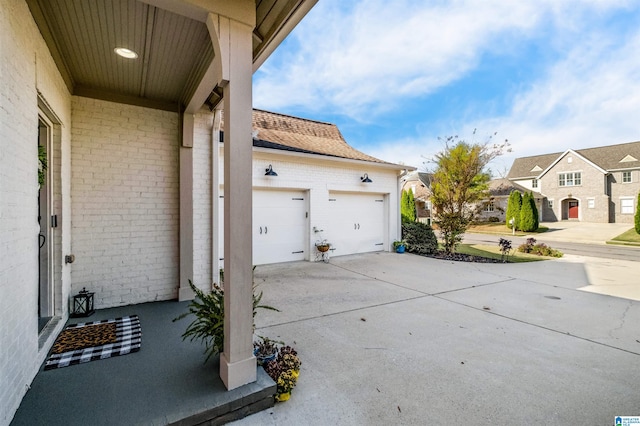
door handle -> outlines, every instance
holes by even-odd
[[[262,227],[260,227],[260,234],[262,234]]]
[[[268,233],[268,229],[265,225],[265,235]]]
[[[358,231],[360,228],[360,224],[358,224],[357,227]]]
[[[357,228],[357,224],[354,223],[354,230],[358,229]]]

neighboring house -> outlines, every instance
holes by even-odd
[[[577,150],[570,149],[562,153],[556,153],[515,159],[508,175],[509,180],[540,195],[543,199],[541,217],[543,221],[574,220],[605,223],[632,223],[636,208],[637,196],[640,190],[640,141],[622,144]]]
[[[212,254],[220,227],[212,196],[216,189],[212,146],[220,130],[220,107],[225,109],[225,229],[229,230],[225,243],[233,260],[225,267],[225,294],[239,302],[225,312],[229,343],[220,358],[220,376],[229,390],[256,380],[256,366],[252,351],[252,255],[252,192],[256,181],[263,187],[288,187],[279,180],[265,181],[264,163],[277,167],[285,152],[273,149],[255,153],[250,138],[252,130],[252,75],[317,1],[311,0],[256,2],[252,0],[193,1],[189,0],[105,0],[100,2],[69,0],[0,0],[0,317],[0,425],[9,423],[69,314],[69,298],[84,287],[96,293],[96,308],[192,297],[189,280],[206,289],[219,276]],[[314,178],[325,183],[324,199],[332,192],[388,194],[385,206],[395,206],[395,194],[387,190],[393,166],[336,157],[331,169],[313,159],[291,161],[292,166],[279,169],[291,189],[302,189],[300,181],[286,178],[296,164],[299,175],[341,169],[341,181],[323,174]],[[315,207],[314,191],[308,190],[310,207],[309,226],[328,226],[329,212]],[[44,146],[48,157],[47,180],[40,190],[37,185],[38,145]],[[395,238],[391,221],[394,213],[386,213],[385,238]],[[374,182],[361,188],[360,176],[367,171]],[[116,56],[116,48],[131,49],[119,52],[132,58]],[[343,184],[351,177],[356,183]]]
[[[512,182],[506,178],[500,178],[489,181],[488,185],[488,189],[490,196],[488,200],[482,201],[479,205],[478,221],[486,221],[507,222],[510,218],[505,218],[509,197],[512,191],[518,191],[522,194],[531,191],[516,183]],[[536,206],[541,220],[541,213],[543,205],[543,197],[533,191]]]
[[[403,179],[402,188],[403,191],[412,191],[414,196],[418,221],[431,224],[433,220],[433,213],[432,204],[430,199],[431,195],[430,187],[432,174],[414,171],[408,173]]]

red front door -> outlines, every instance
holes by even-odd
[[[571,219],[578,219],[579,215],[579,202],[577,201],[569,201],[568,203],[569,207],[569,211],[568,218]]]

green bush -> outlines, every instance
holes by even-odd
[[[417,217],[414,195],[412,190],[403,191],[401,195],[401,218],[403,222],[415,222]]]
[[[436,253],[438,249],[438,244],[437,239],[430,225],[419,222],[406,222],[402,224],[402,239],[407,242],[406,249],[407,252],[423,255]]]
[[[543,243],[537,243],[535,238],[528,238],[525,243],[519,246],[517,250],[520,252],[525,253],[533,254],[541,256],[554,257],[562,257],[563,253],[550,247]]]
[[[202,341],[205,345],[206,362],[214,355],[223,352],[224,336],[224,274],[221,269],[220,274],[221,285],[214,283],[213,288],[210,293],[202,291],[198,288],[189,279],[189,285],[195,294],[195,298],[190,302],[188,312],[184,313],[173,319],[173,322],[180,320],[188,316],[195,317],[182,336],[183,341],[190,337],[190,341],[197,340]],[[253,286],[253,315],[254,321],[258,309],[266,309],[280,312],[278,309],[261,303],[263,295],[263,291],[257,292],[257,286],[254,281]],[[255,321],[253,326],[255,330]]]
[[[531,192],[525,192],[524,196],[522,199],[522,203],[520,212],[519,229],[525,232],[531,232],[537,230],[538,226],[537,209],[535,205],[535,201]]]
[[[636,205],[635,224],[635,229],[636,233],[640,234],[640,192],[639,192],[637,201]]]
[[[505,217],[506,221],[506,226],[511,229],[515,225],[515,229],[519,229],[520,216],[520,212],[522,204],[522,197],[519,191],[514,190],[510,194],[509,198]],[[513,226],[510,222],[513,217],[515,223]]]
[[[500,221],[499,217],[495,216],[491,216],[488,218],[488,222],[495,223],[501,222]]]

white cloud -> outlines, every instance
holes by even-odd
[[[291,105],[304,106],[310,110],[331,107],[349,116],[362,118],[372,110],[387,109],[391,103],[402,98],[429,93],[457,79],[476,65],[481,54],[488,49],[506,45],[510,33],[530,32],[540,15],[536,3],[488,1],[443,2],[426,5],[421,1],[403,1],[393,2],[374,0],[360,3],[346,13],[330,3],[320,2],[307,18],[300,31],[296,33],[299,49],[275,65],[268,62],[256,76],[255,103],[258,107],[276,109]]]
[[[384,111],[402,108],[404,102],[442,89],[471,73],[486,53],[517,57],[523,41],[546,43],[557,63],[543,64],[541,74],[533,81],[523,81],[510,96],[511,106],[506,114],[496,117],[456,117],[453,123],[438,123],[428,130],[418,123],[419,134],[413,138],[404,136],[359,147],[357,141],[348,141],[360,149],[383,160],[421,166],[425,156],[430,157],[443,148],[437,139],[444,126],[451,125],[459,135],[470,135],[474,127],[485,132],[499,131],[499,138],[509,138],[514,152],[500,158],[493,166],[494,171],[507,168],[515,157],[640,140],[640,78],[640,31],[626,35],[605,19],[607,13],[629,7],[638,17],[637,4],[631,1],[597,0],[521,0],[517,2],[461,0],[428,2],[407,0],[390,2],[379,0],[355,3],[324,0],[318,3],[288,43],[291,48],[265,64],[256,75],[254,97],[256,107],[274,110],[293,108],[306,111],[305,116],[328,110],[361,122],[380,120]],[[605,22],[599,28],[593,22]]]
[[[640,109],[640,58],[637,54],[640,49],[640,30],[618,45],[602,34],[594,34],[585,44],[578,46],[568,54],[566,59],[553,67],[548,74],[527,91],[518,95],[508,116],[488,119],[473,124],[480,128],[497,128],[510,139],[514,153],[505,158],[511,159],[517,157],[564,151],[569,148],[578,149],[640,140],[640,121],[638,113]]]

